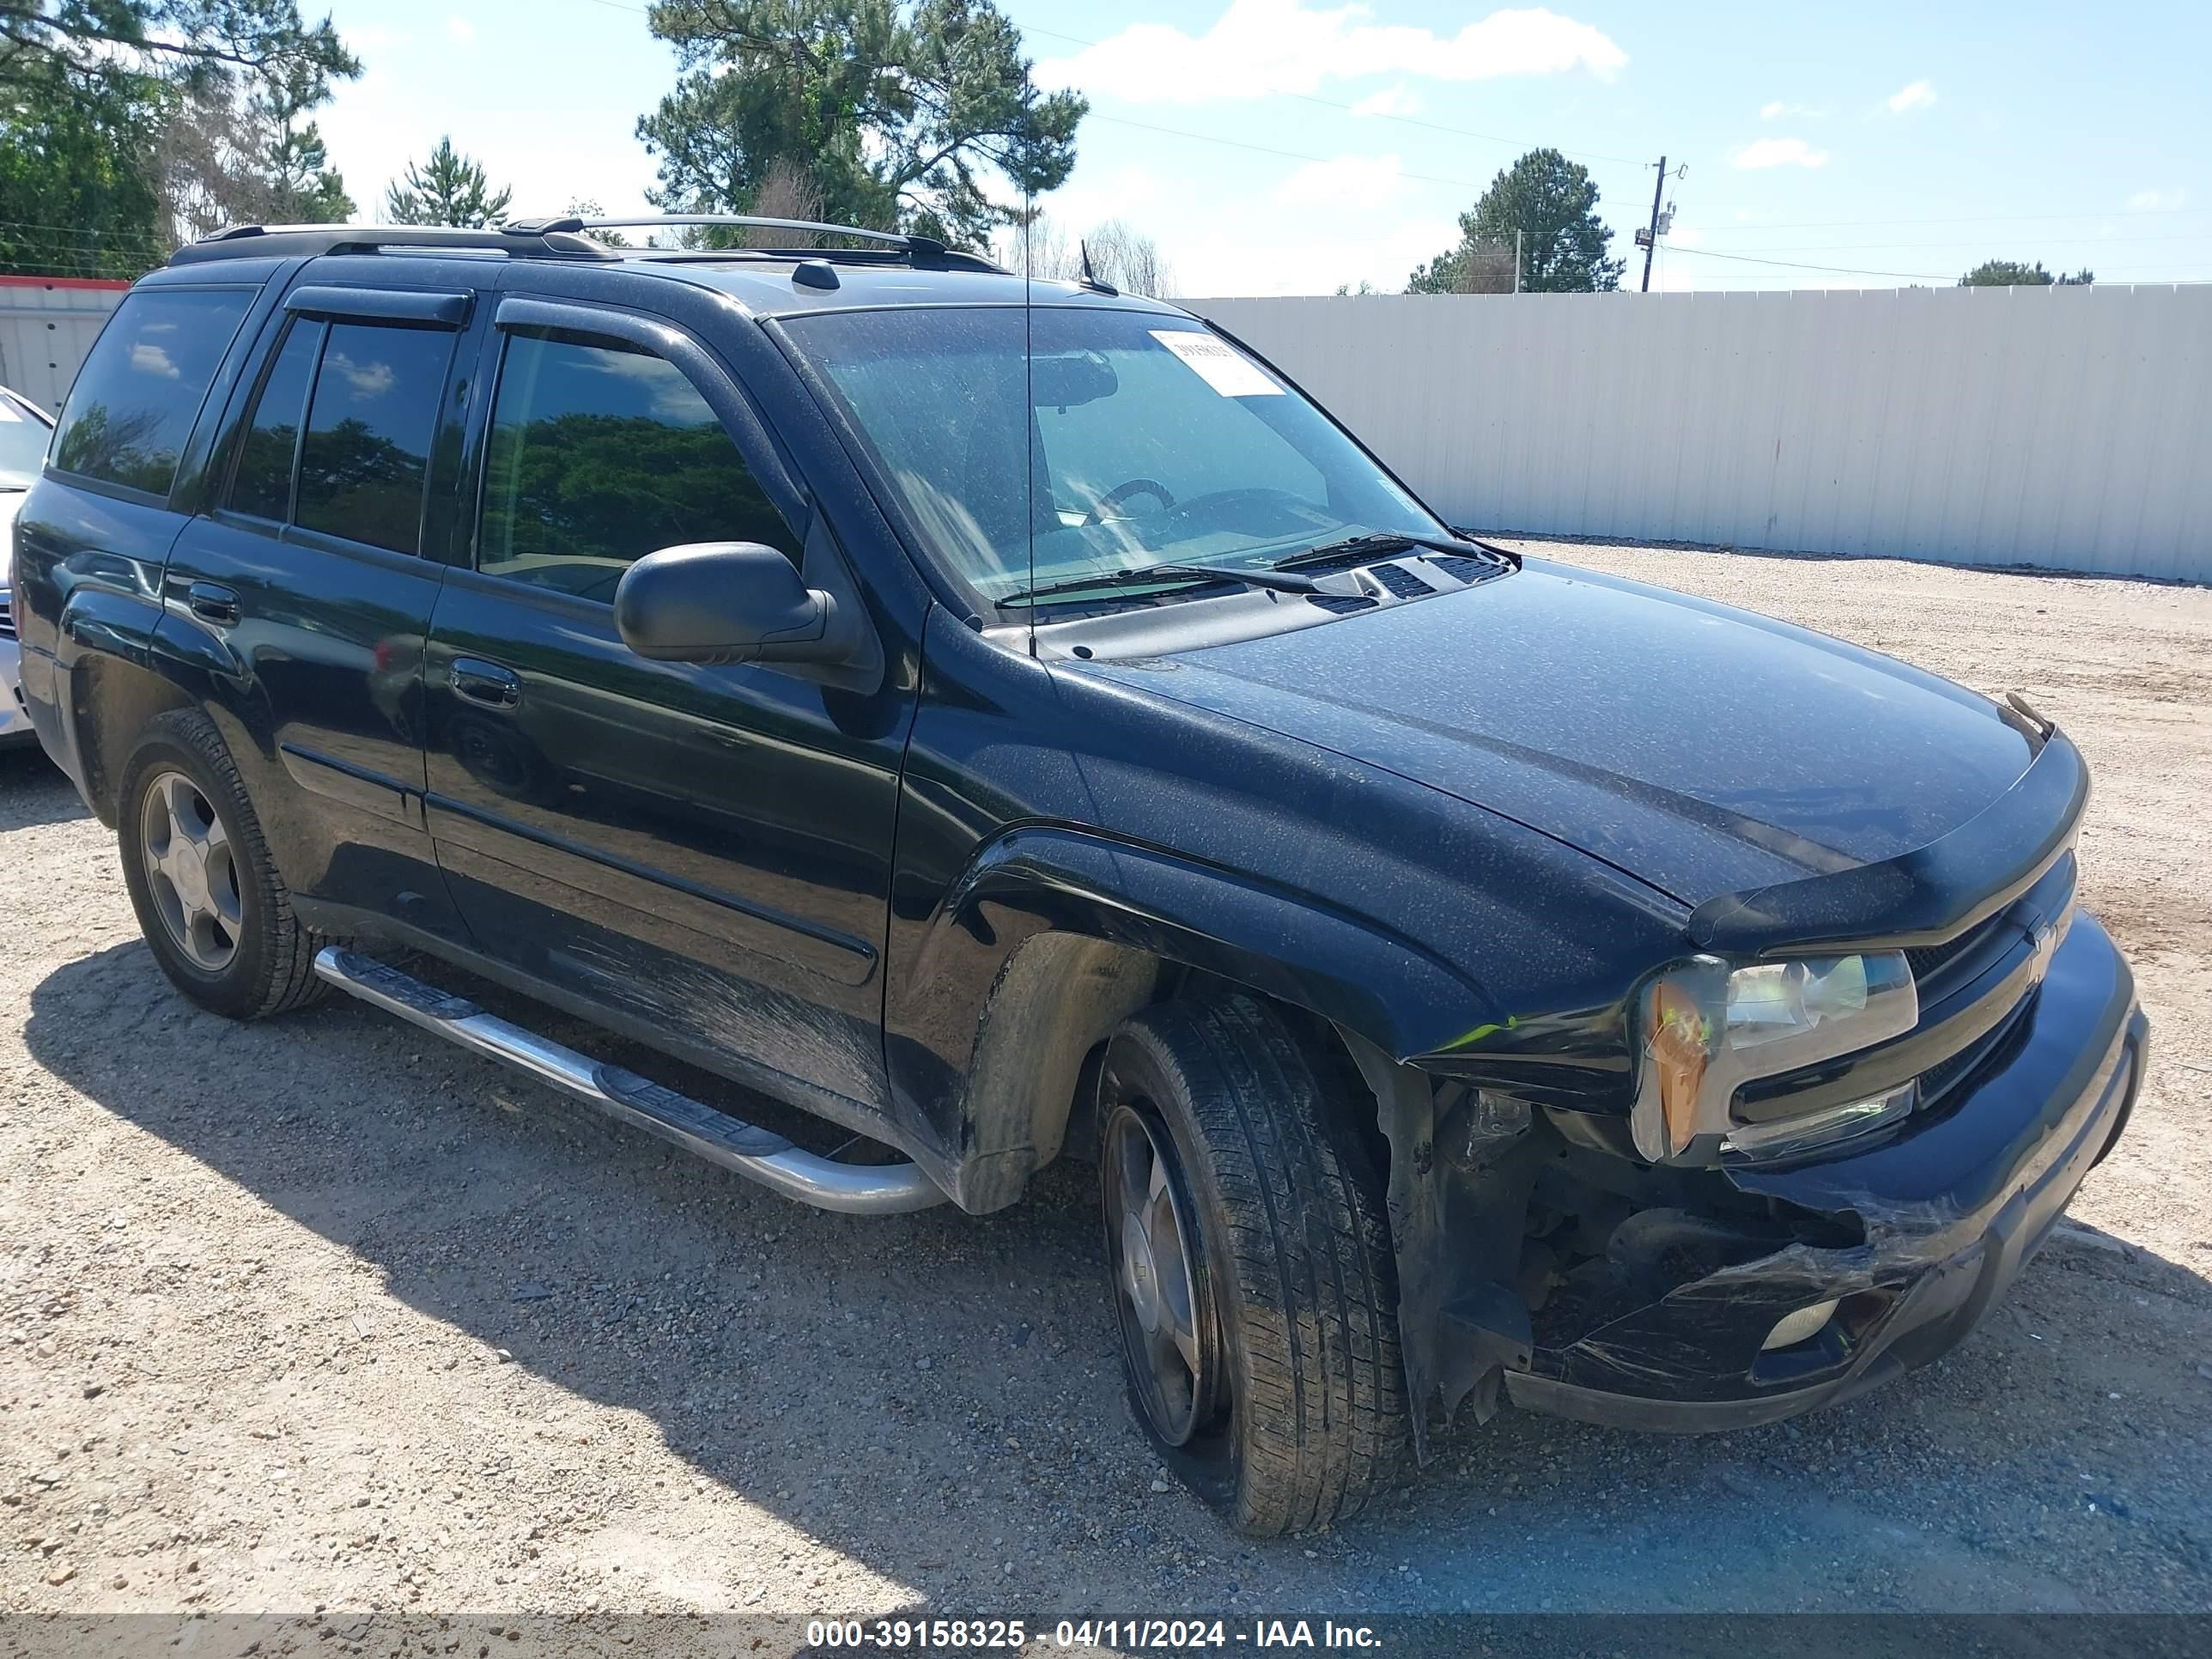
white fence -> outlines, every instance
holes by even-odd
[[[1185,301],[1268,356],[1329,406],[1455,524],[1492,529],[1884,556],[2212,580],[2212,286],[1636,295],[1411,295]]]
[[[123,296],[124,286],[70,280],[0,277],[0,382],[57,415],[67,392],[100,330]]]

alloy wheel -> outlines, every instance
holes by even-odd
[[[1126,1102],[1115,1108],[1104,1135],[1102,1181],[1109,1263],[1130,1377],[1139,1404],[1158,1437],[1172,1447],[1187,1445],[1217,1415],[1223,1376],[1219,1340],[1210,1299],[1202,1293],[1204,1277],[1194,1220],[1172,1143],[1156,1118]]]
[[[155,908],[171,940],[193,966],[210,975],[222,974],[234,959],[242,930],[243,909],[238,869],[228,833],[206,795],[182,771],[163,770],[150,781],[141,799],[141,853]]]

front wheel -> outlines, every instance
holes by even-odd
[[[1409,1431],[1396,1325],[1395,1267],[1381,1179],[1358,1115],[1374,1111],[1343,1065],[1259,1001],[1239,995],[1211,1004],[1164,1004],[1134,1015],[1110,1040],[1101,1075],[1099,1162],[1108,1265],[1132,1407],[1159,1452],[1198,1492],[1251,1534],[1271,1535],[1326,1526],[1352,1513],[1399,1478]]]

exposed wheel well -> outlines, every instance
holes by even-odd
[[[997,1209],[1018,1200],[1029,1177],[1072,1146],[1087,1158],[1094,1132],[1097,1060],[1116,1026],[1143,1006],[1175,998],[1241,994],[1272,1008],[1306,1040],[1310,1052],[1328,1069],[1328,1080],[1356,1103],[1352,1114],[1381,1170],[1388,1170],[1389,1149],[1379,1127],[1374,1098],[1340,1031],[1328,1020],[1238,981],[1158,957],[1151,952],[1074,933],[1052,932],[1034,935],[1015,951],[1000,969],[977,1031],[969,1073],[958,1202],[972,1213]]]
[[[82,659],[70,677],[74,704],[72,715],[85,773],[84,783],[90,805],[103,824],[114,829],[117,811],[116,793],[125,764],[149,723],[160,714],[191,707],[193,700],[174,684],[132,664],[103,654]]]

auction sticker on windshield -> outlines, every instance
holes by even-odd
[[[1226,343],[1212,335],[1185,331],[1150,331],[1153,337],[1205,380],[1217,392],[1228,397],[1281,395],[1284,389],[1256,365]]]

